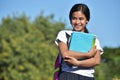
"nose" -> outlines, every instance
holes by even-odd
[[[79,18],[78,20],[77,18],[76,23],[79,24],[80,22]]]

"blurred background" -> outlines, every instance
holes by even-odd
[[[119,35],[120,33],[119,29],[120,23],[118,19],[120,19],[120,9],[119,11],[120,5],[120,0],[91,0],[93,1],[87,0],[82,0],[60,1],[52,0],[54,1],[48,0],[1,0],[0,3],[0,80],[53,80],[53,73],[55,72],[54,65],[55,59],[58,53],[58,51],[57,47],[54,42],[58,32],[61,30],[66,29],[72,29],[72,28],[69,21],[69,11],[74,4],[77,3],[83,3],[87,4],[90,9],[91,15],[91,17],[87,27],[90,33],[93,33],[97,35],[100,41],[101,45],[104,50],[104,54],[100,56],[102,57],[101,64],[98,66],[94,68],[96,69],[95,76],[96,80],[119,80],[120,78],[120,63],[119,65],[120,57],[120,39]]]

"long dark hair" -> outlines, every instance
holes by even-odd
[[[89,21],[90,19],[90,11],[87,5],[80,3],[81,4],[77,4],[73,5],[73,6],[70,11],[69,15],[69,19],[71,23],[71,21],[73,12],[80,11],[85,15],[87,20]],[[89,33],[88,29],[85,27],[85,33]]]

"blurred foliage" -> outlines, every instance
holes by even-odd
[[[40,15],[32,22],[30,22],[29,18],[24,15],[24,14],[20,16],[12,16],[14,17],[9,16],[5,18],[3,18],[1,23],[0,26],[0,80],[52,80],[53,73],[54,71],[54,67],[53,69],[55,59],[58,51],[57,50],[56,46],[54,43],[55,38],[58,32],[59,31],[65,27],[65,24],[59,21],[58,22],[53,20],[53,15],[46,16]]]
[[[104,54],[100,56],[102,57],[101,64],[95,68],[96,70],[95,76],[96,80],[120,80],[120,63],[119,65],[120,59],[120,47],[116,48],[112,48],[104,47]]]
[[[24,14],[23,15],[17,16],[12,16],[14,17],[8,16],[2,19],[2,20],[0,24],[0,80],[53,80],[54,66],[55,59],[57,55],[58,51],[57,47],[54,42],[55,39],[58,32],[63,29],[65,28],[65,23],[64,23],[60,21],[55,21],[54,19],[54,15],[45,16],[42,14],[41,14],[35,18],[35,20],[31,22],[28,17]],[[96,80],[111,80],[115,79],[120,78],[120,63],[119,65],[120,59],[120,48],[111,48],[105,47],[104,49],[104,53],[102,56],[102,61],[100,65],[95,68],[96,69],[95,76]]]

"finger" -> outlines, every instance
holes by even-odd
[[[71,62],[71,60],[70,59],[66,59],[63,61],[67,62]]]
[[[72,58],[69,56],[65,56],[65,58]]]
[[[93,49],[96,49],[96,46],[93,46]]]
[[[96,45],[94,47],[96,50]]]
[[[68,59],[66,60],[71,59],[73,58],[69,56],[67,56],[63,59]]]

